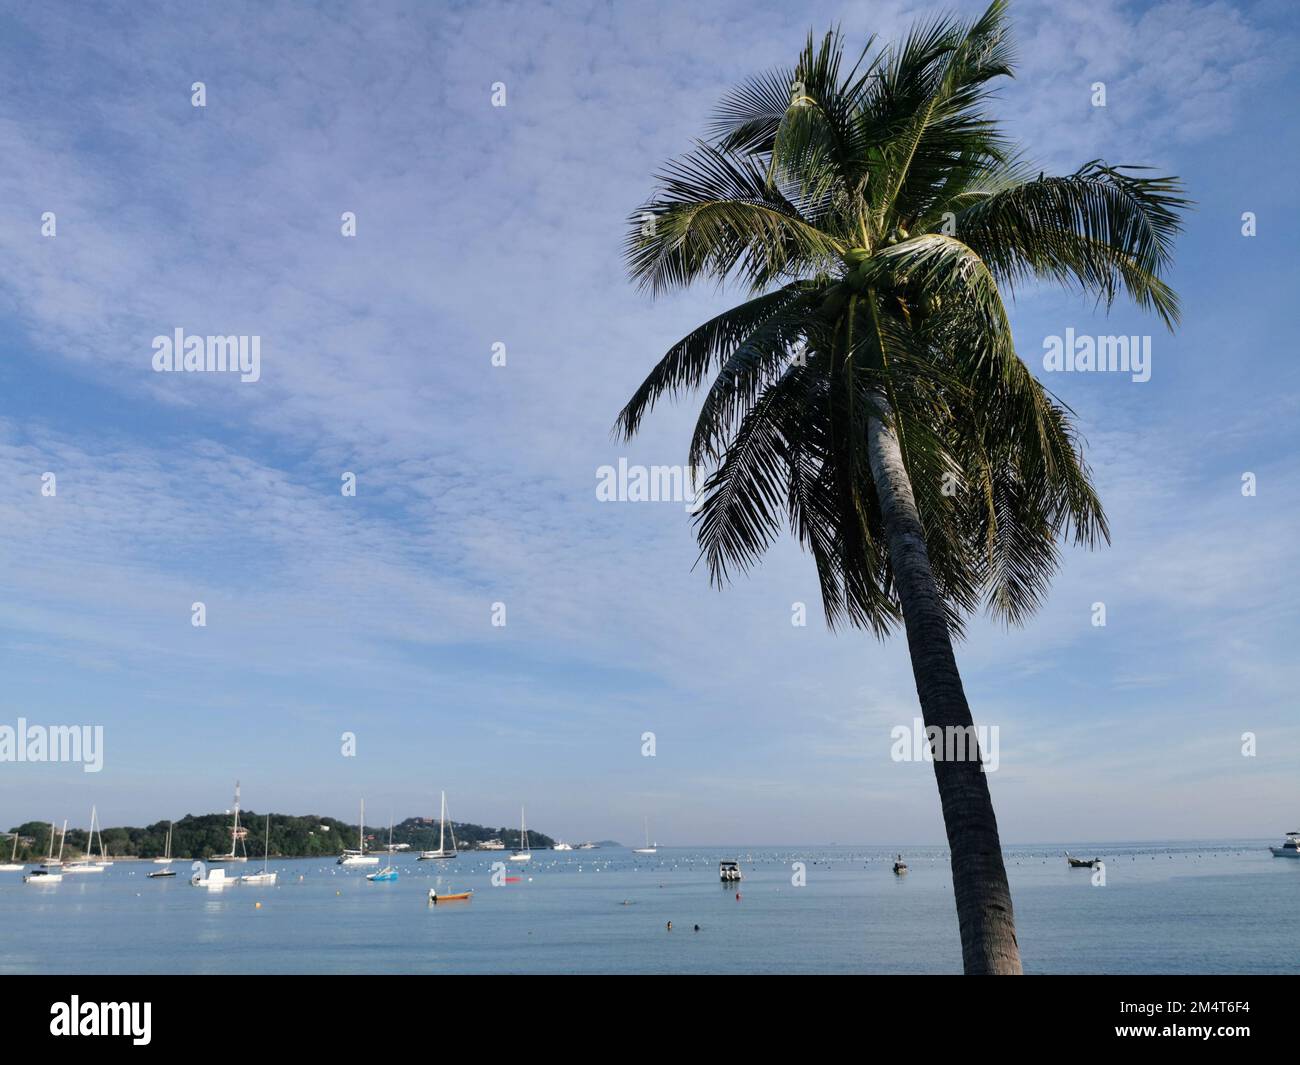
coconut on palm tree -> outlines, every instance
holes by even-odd
[[[881,638],[903,624],[926,729],[975,731],[952,647],[967,617],[983,608],[1011,625],[1021,623],[1043,599],[1063,541],[1092,546],[1110,537],[1069,410],[1050,396],[1017,356],[1003,298],[1018,281],[1052,280],[1110,303],[1122,292],[1174,328],[1178,299],[1163,280],[1185,201],[1178,180],[1095,160],[1062,177],[1029,168],[985,111],[992,84],[1012,71],[1004,4],[999,0],[972,24],[943,19],[913,29],[900,44],[877,48],[873,39],[850,66],[839,33],[809,40],[795,66],[753,79],[724,98],[708,140],[662,170],[656,192],[633,216],[626,254],[632,278],[656,294],[703,279],[741,284],[749,297],[691,332],[668,351],[621,412],[617,430],[630,437],[658,399],[707,386],[689,450],[690,463],[711,470],[696,521],[702,555],[717,584],[754,564],[786,523],[813,557],[828,624],[870,628]],[[977,745],[967,758],[933,760],[947,835],[966,973],[1020,973],[1021,963],[995,816]]]

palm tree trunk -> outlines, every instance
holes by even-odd
[[[965,729],[972,741],[964,760],[944,760],[937,751],[934,765],[949,845],[965,972],[969,974],[1020,974],[1022,969],[1014,925],[1012,903],[987,779],[975,751],[973,721],[957,667],[941,598],[932,571],[920,518],[898,440],[891,426],[875,416],[868,418],[868,446],[871,469],[881,507],[896,590],[901,604],[915,681],[927,732],[932,727]],[[888,404],[878,397],[877,405],[890,418]]]

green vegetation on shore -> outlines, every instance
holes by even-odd
[[[299,816],[270,813],[270,854],[274,857],[333,857],[357,845],[357,826],[333,818],[311,815]],[[187,815],[174,821],[171,855],[178,859],[207,859],[230,851],[231,813]],[[104,827],[102,833],[105,848],[110,857],[154,858],[164,853],[169,822],[163,820],[145,827]],[[393,826],[393,844],[409,844],[410,850],[435,849],[438,844],[438,821],[412,817]],[[488,839],[500,839],[508,849],[519,847],[519,829],[452,822],[459,848],[467,850]],[[25,841],[18,845],[18,861],[38,862],[49,852],[50,824],[31,820],[12,829]],[[243,844],[251,859],[263,854],[266,812],[241,811],[240,825],[248,831]],[[79,858],[87,848],[87,829],[68,829],[63,859]],[[388,843],[387,827],[367,826],[367,849],[382,850]],[[550,848],[555,841],[546,834],[529,830],[530,845],[537,850]],[[13,840],[5,838],[2,858],[7,861]],[[54,849],[58,853],[60,826],[56,826]]]

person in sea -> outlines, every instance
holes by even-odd
[[[666,931],[671,931],[672,929],[672,924],[671,920],[667,922]]]

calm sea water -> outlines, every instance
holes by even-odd
[[[501,973],[919,973],[960,971],[960,953],[946,849],[904,849],[911,872],[899,879],[890,871],[894,847],[662,849],[653,857],[618,849],[565,853],[537,852],[529,864],[504,863],[520,882],[493,887],[490,867],[504,855],[480,853],[437,864],[400,855],[397,883],[367,883],[363,874],[317,860],[275,860],[277,887],[236,886],[219,892],[190,885],[188,862],[175,862],[176,879],[147,881],[152,864],[120,861],[107,871],[40,887],[23,883],[19,873],[0,873],[0,973],[243,973],[262,972]],[[1052,845],[1009,849],[1007,857],[1026,971],[1059,973],[1300,973],[1300,952],[1289,933],[1300,895],[1300,861],[1272,858],[1264,841],[1203,843]],[[1107,885],[1094,888],[1090,871],[1066,868],[1064,851],[1106,859]],[[717,861],[739,856],[746,879],[738,887],[718,883]],[[434,884],[441,891],[475,889],[472,901],[429,906],[426,895]],[[806,866],[806,886],[792,886],[796,861]]]

